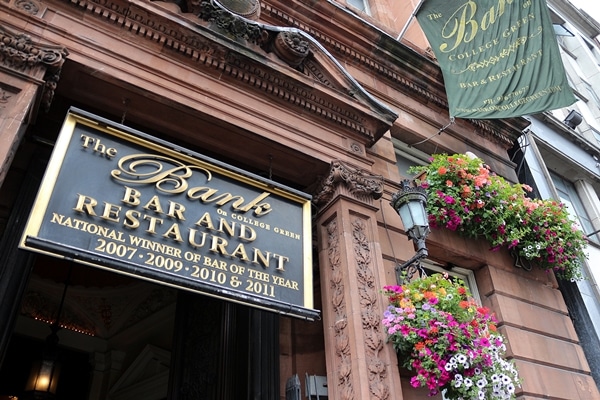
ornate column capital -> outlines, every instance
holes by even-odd
[[[356,199],[368,205],[372,205],[374,200],[381,198],[383,194],[384,184],[383,178],[365,171],[349,165],[339,160],[332,162],[329,173],[319,184],[313,199],[314,204],[320,207],[323,207],[330,203],[335,197],[343,195]]]
[[[34,44],[30,36],[22,33],[15,32],[3,26],[0,26],[0,68],[15,72],[19,74],[28,76],[35,79],[39,79],[38,74],[41,68],[45,69],[44,78],[44,88],[41,101],[42,106],[46,109],[50,106],[59,78],[61,69],[68,54],[67,50],[61,46],[46,45]]]

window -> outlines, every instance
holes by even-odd
[[[475,276],[472,270],[454,266],[450,269],[446,269],[427,260],[422,260],[422,269],[419,273],[424,273],[428,276],[438,273],[442,274],[446,273],[450,277],[462,280],[471,293],[473,298],[480,304],[482,304],[481,298],[477,289]],[[414,274],[413,279],[417,278],[417,274]]]
[[[590,128],[596,140],[600,143],[600,132],[593,127],[591,125]]]
[[[559,37],[565,36],[570,37],[574,37],[575,35],[563,24],[553,23],[553,26],[555,34]]]
[[[347,0],[347,4],[358,9],[358,10],[362,11],[366,13],[369,13],[368,1],[366,0]]]
[[[409,146],[409,145],[394,138],[393,140],[396,156],[396,164],[400,173],[403,178],[411,178],[415,175],[408,172],[410,166],[425,165],[429,163],[430,155],[420,151],[413,147]]]
[[[600,109],[600,99],[598,95],[594,89],[591,84],[589,84],[586,80],[582,79],[581,78],[582,83],[589,93],[591,97],[594,101],[597,107]]]
[[[560,197],[560,201],[566,205],[567,209],[571,216],[575,221],[578,221],[583,231],[587,234],[592,234],[595,230],[580,198],[576,191],[574,184],[551,172],[550,173],[552,180]],[[600,243],[598,235],[592,235],[589,239],[596,243]]]

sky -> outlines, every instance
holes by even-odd
[[[596,0],[569,0],[573,5],[585,11],[597,21],[600,22],[600,1]]]

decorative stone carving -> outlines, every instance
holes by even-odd
[[[230,11],[245,18],[253,20],[258,20],[260,15],[260,2],[257,0],[219,0],[220,4],[225,8]]]
[[[354,391],[352,383],[352,369],[350,343],[348,325],[345,292],[343,277],[344,273],[341,260],[339,231],[337,221],[334,220],[327,225],[328,243],[328,258],[332,272],[330,281],[331,291],[331,300],[334,317],[335,347],[335,352],[338,359],[336,363],[337,368],[335,372],[336,384],[343,400],[349,400],[354,399]]]
[[[200,4],[200,11],[198,17],[204,20],[215,23],[218,28],[236,37],[248,40],[260,46],[264,46],[269,38],[269,32],[260,25],[239,17],[236,13],[233,13],[230,9],[220,5],[219,3],[211,1],[202,1]]]
[[[274,51],[281,59],[293,67],[298,67],[310,53],[309,44],[299,33],[292,31],[283,31],[276,35],[274,43]]]
[[[386,381],[387,370],[384,361],[378,356],[384,347],[383,335],[381,331],[380,317],[377,302],[378,297],[372,264],[371,251],[364,221],[359,218],[354,218],[352,222],[353,229],[352,233],[355,257],[357,262],[356,267],[356,277],[358,284],[358,290],[365,347],[366,360],[369,372],[368,379],[371,398],[382,400],[389,399],[390,391]]]
[[[42,46],[32,43],[30,36],[12,31],[0,25],[0,64],[7,68],[23,73],[31,75],[40,67],[45,67],[46,71],[44,77],[45,84],[42,96],[42,108],[48,109],[52,100],[54,93],[60,74],[61,68],[69,52],[63,46],[54,46],[48,45]]]
[[[6,107],[9,102],[10,98],[13,97],[13,94],[10,94],[4,90],[5,89],[0,88],[0,114],[1,116],[2,112]]]
[[[319,119],[335,125],[364,146],[371,146],[388,131],[393,122],[398,114],[372,96],[350,76],[330,54],[313,38],[298,29],[270,26],[253,21],[237,14],[215,0],[164,0],[178,5],[184,14],[188,11],[196,15],[194,24],[190,24],[191,16],[182,16],[181,21],[153,11],[157,8],[150,2],[139,2],[133,3],[122,0],[74,0],[64,3],[91,18],[104,21],[112,27],[120,27],[124,31],[153,46],[157,43],[162,43],[162,51],[171,51],[197,68],[218,70],[252,90],[262,91],[265,95],[274,97]],[[306,77],[311,78],[320,85],[307,84],[305,79],[295,79],[271,64],[270,60],[275,53],[275,39],[283,31],[288,32],[280,38],[297,51],[307,43],[311,56],[304,58],[300,66],[295,68]],[[219,31],[220,37],[208,33],[208,29]],[[222,40],[222,35],[236,41]],[[347,95],[349,99],[341,99],[339,94]],[[250,2],[245,5],[249,7],[256,3]],[[256,53],[260,57],[248,57]]]
[[[322,180],[312,202],[318,206],[325,206],[333,199],[335,195],[348,195],[367,204],[372,204],[372,201],[380,198],[383,194],[383,181],[382,177],[373,175],[365,171],[350,166],[339,160],[333,162],[329,171],[329,175]]]
[[[350,146],[350,150],[355,153],[360,154],[364,154],[363,149],[361,145],[359,143],[353,142]]]
[[[38,2],[31,0],[16,0],[14,3],[15,8],[19,9],[34,16],[39,14],[42,8],[40,4]]]
[[[350,213],[348,221],[351,225],[351,247],[347,250],[353,254],[342,254],[342,236],[339,226],[341,216],[336,216],[324,226],[327,244],[328,273],[324,274],[328,279],[327,297],[330,301],[329,306],[323,306],[330,310],[330,325],[334,332],[333,342],[335,358],[333,376],[337,399],[352,400],[357,398],[355,382],[363,377],[357,374],[367,373],[369,394],[367,398],[371,400],[389,400],[391,395],[387,365],[380,355],[384,349],[384,335],[381,329],[378,290],[375,275],[374,256],[365,216],[357,216]],[[361,362],[360,372],[353,370],[353,364],[357,359],[364,360],[366,371]],[[353,290],[346,286],[346,282],[353,282]],[[359,322],[348,320],[351,318],[360,318]]]

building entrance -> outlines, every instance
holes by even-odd
[[[196,399],[278,399],[280,394],[279,375],[279,316],[275,313],[194,292],[185,291],[156,279],[151,282],[133,273],[126,275],[60,258],[17,249],[52,150],[50,144],[59,130],[64,113],[60,112],[60,117],[45,119],[34,132],[36,139],[23,141],[6,184],[7,189],[0,201],[10,213],[3,225],[0,248],[0,400],[10,399],[45,398],[88,400],[113,399],[175,400]],[[33,364],[43,359],[46,342],[58,318],[56,361],[61,364],[55,394],[33,393],[28,383]],[[49,136],[47,140],[39,137],[42,133]]]
[[[17,321],[0,370],[0,399],[20,400],[46,398],[67,400],[96,399],[136,399],[153,400],[176,399],[249,399],[261,392],[260,399],[278,395],[278,366],[277,315],[194,293],[185,292],[161,285],[39,254],[36,258],[18,313]],[[50,391],[40,378],[35,389],[30,382],[41,372],[31,369],[45,358],[57,365],[56,384]],[[57,352],[50,354],[47,339],[51,334],[53,326],[57,326]]]

